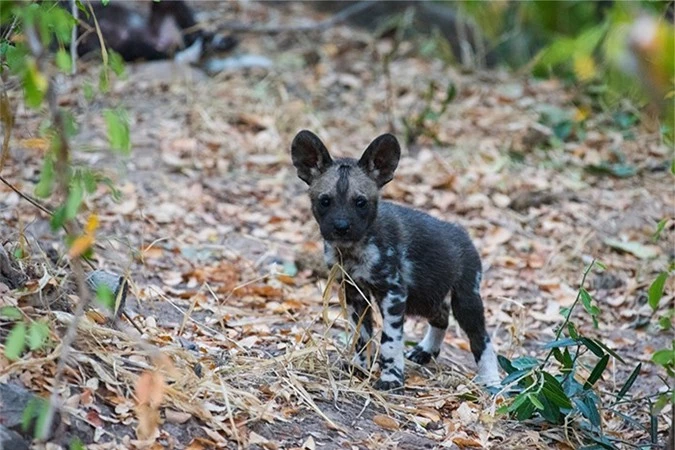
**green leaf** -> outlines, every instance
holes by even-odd
[[[504,403],[496,409],[496,415],[498,416],[502,416],[508,414],[508,405],[505,403]]]
[[[641,370],[642,364],[643,363],[639,363],[631,373],[617,395],[617,401],[621,399],[629,390],[632,386],[636,380]]]
[[[528,401],[521,404],[515,411],[515,415],[516,419],[522,421],[531,418],[535,410],[534,404]]]
[[[49,403],[41,398],[37,407],[37,418],[34,433],[35,438],[36,437],[42,436],[46,433],[43,432],[47,424],[47,420],[49,408]]]
[[[543,372],[544,382],[542,389],[542,393],[549,401],[558,406],[564,408],[572,408],[572,404],[569,398],[565,393],[559,381],[552,375],[547,372]]]
[[[530,373],[531,373],[531,369],[526,369],[524,370],[516,370],[512,372],[506,377],[501,381],[502,385],[507,385],[521,378]]]
[[[31,398],[27,403],[23,411],[22,416],[22,431],[27,432],[30,428],[32,422],[36,415],[39,399]]]
[[[69,54],[63,49],[59,49],[56,54],[55,59],[56,64],[59,69],[66,73],[70,73],[72,66],[72,60]]]
[[[112,149],[120,151],[127,156],[130,152],[131,146],[129,135],[129,128],[128,119],[125,113],[120,110],[104,110],[104,118],[107,126],[109,142]]]
[[[607,270],[607,266],[603,263],[599,261],[596,260],[594,263],[597,268],[601,271],[605,271]]]
[[[545,419],[554,424],[558,424],[562,422],[562,417],[560,409],[557,405],[555,405],[550,401],[543,395],[539,396],[539,397],[544,407],[544,409],[540,411],[541,416]]]
[[[564,317],[562,318],[568,319],[571,312],[571,308],[569,307],[561,307],[560,310],[560,314]]]
[[[21,312],[17,307],[11,306],[5,306],[0,308],[0,316],[4,317],[11,320],[18,320],[22,319],[23,316]]]
[[[17,322],[9,333],[5,342],[5,356],[10,360],[17,360],[22,354],[26,344],[26,324],[23,322]]]
[[[509,405],[508,410],[509,412],[513,412],[519,408],[522,404],[524,404],[527,399],[527,394],[525,393],[521,393],[516,396],[513,402]]]
[[[104,65],[103,67],[102,65],[99,75],[99,84],[98,88],[100,92],[105,93],[107,93],[109,89],[110,84],[110,80],[108,67]]]
[[[594,396],[586,396],[583,400],[583,404],[585,404],[587,408],[588,414],[590,415],[586,416],[594,426],[599,427],[601,424],[601,419],[598,411],[596,401],[597,403],[597,398],[594,398]]]
[[[29,60],[24,73],[23,82],[25,102],[28,107],[35,108],[41,105],[47,89],[48,83],[44,75],[40,73],[34,60]]]
[[[100,284],[96,290],[96,298],[99,303],[111,311],[113,311],[115,307],[115,301],[114,294],[108,285],[104,284]]]
[[[620,362],[625,364],[625,360],[613,350],[601,341],[596,339],[594,342],[612,356]]]
[[[671,396],[675,396],[675,392],[671,391],[672,392],[666,392],[659,396],[656,402],[652,406],[651,411],[652,415],[659,415],[664,408],[670,403],[675,403],[675,399],[671,398]]]
[[[564,339],[559,339],[555,341],[550,342],[544,345],[543,348],[546,349],[565,347],[572,346],[577,344],[577,340],[570,338],[562,338]]]
[[[84,83],[83,87],[83,91],[85,98],[86,102],[91,102],[93,99],[95,95],[94,86],[88,81]]]
[[[665,367],[665,366],[673,364],[675,361],[675,352],[671,349],[663,349],[655,352],[652,356],[651,360],[655,363]]]
[[[90,170],[86,169],[81,172],[81,180],[85,189],[88,194],[94,193],[97,187],[98,181],[95,173]]]
[[[509,359],[502,355],[498,355],[497,358],[500,366],[508,375],[516,370],[512,365],[510,360]]]
[[[570,61],[575,51],[576,45],[575,40],[568,38],[560,38],[553,41],[551,45],[541,51],[540,52],[535,59],[537,61],[534,69],[536,73],[542,73],[545,69],[550,69],[564,62]]]
[[[579,339],[579,335],[574,324],[572,323],[568,323],[568,332],[571,338],[577,340]]]
[[[70,191],[67,199],[65,205],[65,219],[68,220],[75,218],[77,214],[83,199],[84,194],[82,184],[78,180],[74,180],[70,187]]]
[[[29,59],[29,54],[28,50],[25,45],[19,44],[7,47],[5,57],[5,61],[10,71],[15,74],[21,74],[24,70]]]
[[[659,318],[658,323],[661,330],[669,330],[672,328],[672,324],[673,316],[675,312],[675,310],[671,309],[669,315],[668,313]]]
[[[123,76],[125,68],[124,64],[124,60],[119,53],[108,49],[109,58],[108,63],[112,71],[119,77]]]
[[[66,44],[70,42],[72,35],[72,29],[76,23],[74,18],[65,8],[51,8],[46,14],[42,14],[41,21],[44,21],[48,27],[53,32],[59,43]]]
[[[603,351],[602,347],[598,345],[599,344],[590,338],[582,337],[580,339],[583,344],[592,352],[597,356],[601,358],[605,356],[605,352]]]
[[[47,198],[51,194],[54,182],[54,168],[53,161],[50,155],[46,155],[43,162],[43,167],[41,172],[39,181],[35,188],[35,196],[42,198]]]
[[[514,368],[518,370],[525,370],[530,369],[539,365],[539,360],[535,358],[527,356],[522,356],[512,361],[511,363]]]
[[[535,408],[539,410],[543,410],[544,406],[542,402],[538,399],[536,394],[532,393],[528,393],[527,395],[527,399],[533,404]]]
[[[34,322],[30,324],[28,332],[28,342],[30,350],[36,350],[42,347],[45,342],[49,336],[50,330],[49,326],[43,322]]]
[[[652,310],[656,310],[663,295],[665,283],[669,275],[667,272],[661,272],[650,286],[648,292],[648,302]]]
[[[570,121],[565,121],[557,123],[553,127],[553,132],[555,136],[563,142],[567,140],[572,134],[574,124]]]
[[[22,416],[22,431],[27,432],[35,420],[34,436],[36,437],[41,436],[46,423],[47,414],[49,410],[49,403],[43,398],[36,397],[29,400],[24,409]]]
[[[614,114],[613,118],[616,124],[622,129],[627,129],[635,125],[639,121],[639,117],[635,114],[631,112],[625,111],[619,111]]]
[[[628,178],[637,174],[637,168],[631,165],[619,163],[612,163],[602,162],[598,164],[592,164],[585,166],[585,170],[590,173],[598,175],[610,175],[619,178]]]
[[[594,315],[593,313],[592,304],[592,298],[588,292],[583,288],[581,288],[580,291],[580,298],[584,307],[584,308],[589,314]]]
[[[646,246],[634,241],[622,241],[614,239],[605,239],[605,244],[615,249],[632,254],[641,259],[652,259],[658,255],[658,249],[654,247]]]
[[[68,110],[62,110],[64,129],[68,137],[72,137],[76,135],[78,130],[78,126],[72,111]]]
[[[54,211],[51,219],[50,220],[50,224],[53,231],[55,231],[62,227],[65,222],[65,214],[66,210],[64,205],[61,205]]]
[[[601,377],[603,373],[607,366],[609,359],[610,354],[605,354],[596,365],[592,371],[584,385],[584,389],[590,389]]]
[[[78,437],[76,437],[70,442],[69,449],[70,450],[86,450],[86,448]]]
[[[568,348],[564,348],[564,351],[561,351],[560,348],[554,348],[552,352],[554,357],[562,366],[563,372],[567,372],[572,368],[574,363],[569,352]]]
[[[653,242],[657,241],[660,237],[669,219],[668,218],[664,218],[658,222],[656,229],[652,237]]]
[[[88,19],[89,17],[89,11],[84,5],[82,2],[82,0],[76,0],[76,5],[79,10],[85,14]]]

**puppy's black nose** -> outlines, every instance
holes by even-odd
[[[336,219],[334,223],[334,227],[335,233],[339,235],[343,235],[347,233],[347,232],[350,228],[350,224],[348,220],[344,219]]]

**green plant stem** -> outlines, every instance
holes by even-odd
[[[594,258],[584,271],[578,292],[574,302],[570,308],[566,317],[563,323],[559,328],[556,333],[555,341],[557,341],[560,337],[563,331],[568,324],[575,308],[579,301],[581,297],[581,290],[585,284],[587,276],[593,268],[595,264],[596,259]],[[550,349],[545,359],[540,366],[542,369],[550,359],[553,353],[553,349]]]

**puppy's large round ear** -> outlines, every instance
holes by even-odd
[[[319,138],[313,133],[307,130],[301,130],[295,137],[291,145],[291,151],[293,164],[297,170],[298,177],[308,184],[310,184],[320,175],[326,171],[333,162],[325,146]]]
[[[395,136],[387,133],[380,136],[373,140],[367,148],[357,164],[377,183],[378,187],[382,187],[387,183],[392,180],[400,158],[400,146]]]

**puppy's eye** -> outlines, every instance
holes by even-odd
[[[367,199],[363,197],[358,197],[355,201],[355,203],[356,207],[360,208],[364,208],[367,204]]]
[[[331,198],[327,196],[322,196],[319,200],[319,202],[322,207],[326,207],[330,206],[331,202]]]

